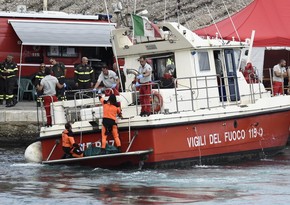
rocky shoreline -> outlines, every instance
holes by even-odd
[[[0,105],[0,147],[13,147],[26,146],[35,140],[36,140],[39,135],[39,131],[38,120],[41,119],[40,112],[38,119],[37,115],[36,103],[32,101],[24,101],[18,103],[13,107],[7,108],[3,105]]]
[[[162,21],[164,20],[177,22],[178,20],[182,25],[186,25],[189,29],[194,30],[213,23],[213,20],[218,21],[228,17],[228,13],[231,15],[241,10],[254,0],[225,0],[221,1],[207,0],[192,0],[180,1],[179,5],[180,7],[179,14],[179,18],[177,18],[177,0],[156,1],[154,0],[112,0],[102,1],[88,0],[84,1],[68,0],[48,0],[47,11],[58,11],[65,12],[69,14],[75,14],[94,15],[98,13],[106,13],[105,1],[106,2],[108,11],[110,14],[114,14],[113,5],[121,1],[123,9],[121,10],[121,14],[132,13],[134,9],[134,4],[136,1],[136,13],[145,9],[150,12],[147,15],[150,20]],[[0,11],[12,12],[16,11],[18,5],[25,5],[28,12],[39,12],[43,10],[43,0],[0,0]],[[112,21],[116,23],[115,15],[113,15]]]
[[[37,123],[25,122],[1,122],[0,125],[0,146],[3,147],[14,147],[27,146],[37,139],[38,135],[39,137],[39,132]]]

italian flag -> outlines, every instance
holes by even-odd
[[[149,21],[146,17],[142,17],[137,15],[132,14],[132,24],[133,26],[134,36],[144,36],[153,37],[157,37],[161,38],[161,34],[160,34],[158,26]]]

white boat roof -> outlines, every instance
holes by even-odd
[[[130,34],[130,28],[124,28],[116,29],[112,31],[113,35],[117,37],[113,39],[116,47],[116,53],[121,57],[131,55],[143,55],[155,53],[159,53],[170,52],[178,50],[199,50],[208,49],[231,48],[239,48],[244,47],[249,45],[244,42],[233,41],[229,41],[217,38],[212,39],[208,38],[206,39],[202,38],[190,30],[183,26],[177,23],[173,22],[164,22],[157,25],[160,29],[162,38],[142,37],[136,37],[137,43],[133,42],[128,34]]]
[[[0,12],[0,17],[8,17],[27,18],[35,18],[54,19],[71,19],[90,20],[100,20],[102,16],[103,17],[105,17],[108,15],[104,14],[89,15],[77,14],[69,14],[64,12],[54,11],[43,11],[41,12],[22,12],[24,13],[16,12]],[[110,15],[109,17],[111,18],[112,16]]]

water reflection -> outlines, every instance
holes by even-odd
[[[290,168],[290,153],[287,149],[285,153],[274,158],[227,166],[197,166],[186,169],[154,170],[144,170],[140,171],[134,170],[118,171],[114,171],[103,169],[94,169],[81,167],[53,166],[34,164],[28,164],[23,161],[23,154],[24,150],[3,150],[2,148],[0,158],[0,196],[1,204],[51,204],[55,203],[68,204],[179,204],[187,203],[188,204],[203,203],[242,204],[246,201],[251,201],[255,204],[260,203],[287,204],[286,202],[290,192],[290,182],[289,178]]]

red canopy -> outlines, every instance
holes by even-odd
[[[289,0],[255,0],[242,10],[232,16],[232,20],[242,41],[249,37],[250,39],[252,30],[255,30],[254,46],[258,47],[283,46],[290,46],[290,2]],[[217,23],[201,29],[195,30],[194,32],[202,36],[210,36],[215,37],[218,29],[222,37],[225,39],[231,40],[233,36],[237,41],[238,38],[233,25],[229,17]]]

